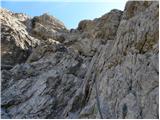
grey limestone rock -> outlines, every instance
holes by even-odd
[[[130,1],[126,3],[124,11],[113,10],[99,18],[92,20],[84,20],[80,22],[77,29],[68,31],[60,21],[46,14],[32,18],[26,17],[20,14],[18,15],[12,13],[6,10],[2,10],[1,19],[2,17],[2,48],[1,50],[2,64],[5,69],[2,70],[1,109],[2,118],[35,118],[39,119],[44,118],[66,118],[70,119],[74,118],[93,119],[97,118],[114,119],[158,119],[159,117],[159,59],[159,27],[159,5],[158,1]],[[14,60],[12,58],[16,56],[20,57],[21,50],[28,50],[31,45],[32,51],[23,59],[18,58]],[[35,26],[30,26],[29,22],[35,21]],[[15,56],[9,56],[10,52],[15,52]],[[11,29],[10,25],[12,25],[16,29]],[[43,36],[37,36],[37,34],[41,34]],[[13,44],[14,49],[10,49]]]

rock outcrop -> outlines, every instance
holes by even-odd
[[[32,18],[26,16],[22,14],[19,15],[3,9],[1,11],[1,21],[2,26],[1,31],[1,37],[2,43],[1,48],[2,65],[8,66],[2,69],[1,109],[2,118],[68,118],[68,119],[75,118],[94,118],[108,118],[117,119],[115,118],[130,119],[132,118],[137,119],[147,118],[154,119],[159,118],[159,70],[158,66],[159,54],[159,5],[158,1],[130,1],[126,3],[124,11],[117,10],[113,10],[99,18],[92,20],[84,20],[79,23],[78,28],[68,31],[62,23],[53,17],[46,14]],[[12,67],[7,68],[12,64]],[[26,56],[21,56],[22,54]]]
[[[31,51],[31,49],[29,51],[29,47],[30,48],[34,47],[39,44],[39,40],[34,38],[30,36],[26,30],[26,26],[16,17],[15,18],[15,14],[11,12],[6,10],[7,9],[1,9],[1,13],[0,17],[1,21],[1,49],[2,65],[2,69],[6,69],[12,68],[15,64],[25,62],[25,61],[29,55]]]
[[[57,41],[63,42],[64,40],[63,34],[61,33],[67,32],[67,30],[62,22],[52,16],[51,16],[46,13],[40,16],[37,16],[32,19],[29,21],[27,21],[29,30],[31,32],[32,36],[38,37],[39,39],[43,39],[45,40],[50,39],[48,38],[55,39]]]
[[[31,18],[28,16],[24,14],[20,13],[13,13],[5,9],[1,9],[1,17],[0,15],[1,23],[1,47],[2,65],[2,69],[9,69],[11,68],[18,63],[24,63],[27,59],[34,48],[44,42],[49,41],[54,41],[54,38],[60,41],[61,43],[64,39],[63,34],[67,31],[65,27],[60,21],[53,17],[46,14],[43,14],[42,16]]]

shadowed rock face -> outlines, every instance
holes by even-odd
[[[14,16],[19,14],[17,14],[11,13],[11,12],[4,9],[1,9],[1,13],[0,17],[1,21],[1,50],[2,64],[2,68],[5,68],[5,66],[14,66],[15,64],[25,62],[30,53],[29,48],[33,47],[39,44],[39,40],[32,38],[34,37],[29,36],[27,31],[26,30],[26,26],[22,25],[24,24],[20,22],[22,21],[18,19],[18,18]],[[21,17],[23,20],[25,17],[24,18]]]
[[[77,29],[73,29],[69,32],[60,21],[46,14],[38,17],[31,18],[21,14],[19,15],[3,9],[1,9],[2,15],[1,13],[2,26],[1,30],[2,42],[1,48],[2,66],[6,65],[2,71],[1,113],[2,118],[74,118],[113,118],[120,118],[124,119],[131,118],[138,119],[145,118],[149,119],[159,118],[159,80],[158,57],[159,51],[158,46],[159,34],[159,5],[158,1],[131,1],[126,3],[124,11],[113,10],[99,18],[92,20],[84,20],[80,22]],[[13,69],[10,65],[14,66]]]
[[[44,15],[38,17],[34,17],[33,19],[24,14],[20,13],[13,13],[5,9],[1,9],[1,17],[0,15],[1,21],[1,45],[2,67],[4,69],[8,68],[7,69],[11,68],[18,63],[24,63],[32,51],[32,48],[36,47],[38,45],[45,40],[56,38],[55,39],[63,42],[64,38],[59,32],[67,31],[64,25],[60,21],[53,17],[48,15],[49,14],[42,14]],[[30,35],[33,30],[35,33],[36,34],[32,36]],[[36,25],[33,26],[33,23],[34,24]]]

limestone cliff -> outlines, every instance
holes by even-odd
[[[2,60],[1,67],[2,80],[1,93],[1,112],[2,118],[77,118],[110,118],[114,119],[119,118],[125,119],[130,118],[141,119],[148,118],[152,119],[159,118],[159,70],[158,66],[159,54],[159,5],[158,1],[130,1],[126,3],[124,11],[114,9],[101,17],[93,20],[84,20],[79,23],[77,29],[67,30],[63,23],[50,15],[45,14],[31,18],[24,14],[13,13],[5,9],[1,9],[1,56]]]

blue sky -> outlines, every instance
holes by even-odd
[[[49,14],[54,16],[63,22],[68,29],[75,28],[77,27],[79,22],[84,19],[93,19],[99,17],[113,9],[118,9],[123,10],[125,5],[125,1],[118,1],[116,2],[113,0],[115,2],[107,1],[100,1],[102,0],[92,2],[88,0],[87,2],[83,0],[78,0],[78,2],[71,0],[68,2],[64,2],[61,0],[57,1],[53,0],[54,1],[49,0],[45,1],[44,0],[38,1],[40,0],[34,0],[37,2],[30,1],[32,0],[27,1],[13,0],[15,1],[7,0],[2,0],[1,5],[2,8],[6,8],[14,12],[20,13],[24,13],[30,16],[38,16],[44,13],[49,13]]]

